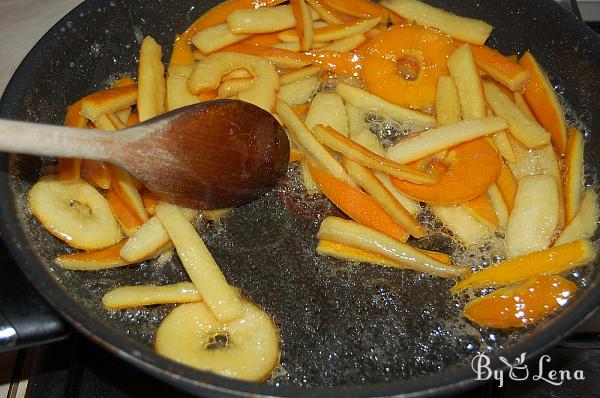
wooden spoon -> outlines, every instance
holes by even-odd
[[[176,110],[130,128],[114,132],[103,132],[6,120],[0,120],[0,150],[7,152],[101,160],[109,162],[121,167],[139,179],[149,189],[165,199],[182,205],[204,209],[233,207],[247,203],[270,190],[287,169],[289,154],[289,142],[287,136],[278,122],[270,113],[254,105],[236,100],[217,100],[193,105]]]

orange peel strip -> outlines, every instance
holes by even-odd
[[[80,114],[85,117],[93,121],[102,116],[108,114],[113,113],[118,110],[123,109],[136,103],[138,95],[138,89],[136,85],[129,86],[120,86],[111,88],[88,95],[81,100],[81,105]]]
[[[357,222],[381,232],[399,241],[404,242],[408,239],[409,234],[393,221],[393,220],[375,200],[365,193],[352,187],[344,182],[329,174],[320,170],[309,163],[308,166],[310,173],[321,191],[342,211]]]
[[[303,153],[297,150],[293,149],[290,150],[290,154],[289,163],[290,163],[304,159],[304,157]]]
[[[548,276],[540,275],[517,285],[502,288],[484,296],[475,299],[467,303],[464,308],[464,313],[467,318],[478,325],[501,329],[515,327],[524,327],[535,323],[556,311],[566,304],[576,293],[576,285],[570,281],[557,275]]]
[[[133,212],[127,206],[121,199],[112,186],[106,193],[106,199],[108,200],[109,204],[123,231],[128,237],[134,234],[143,223],[143,221]]]
[[[189,43],[183,36],[177,35],[175,39],[169,63],[169,68],[174,65],[193,65],[194,62],[193,57],[192,49]]]
[[[494,207],[491,202],[489,195],[485,193],[467,202],[462,206],[471,213],[477,220],[485,225],[490,227],[491,230],[495,230],[499,226],[499,221]]]
[[[146,210],[150,217],[155,215],[155,208],[157,204],[161,201],[161,198],[157,195],[150,191],[146,189],[145,188],[142,192],[142,201]]]
[[[300,40],[302,51],[307,51],[311,49],[313,44],[314,31],[311,13],[305,0],[290,0],[290,2],[296,22],[296,28],[297,34]]]
[[[496,183],[508,208],[509,212],[511,211],[514,205],[514,201],[518,184],[517,180],[512,173],[509,167],[502,161],[500,172],[497,179]]]
[[[75,180],[80,178],[81,166],[81,159],[69,158],[59,158],[59,171],[58,178],[61,180]],[[78,128],[86,128],[88,123],[88,119],[80,115],[82,99],[67,107],[67,112],[64,124],[66,126]]]
[[[85,159],[82,160],[81,173],[81,178],[93,185],[103,189],[109,189],[112,181],[110,173],[105,163],[99,161],[93,160]]]
[[[450,290],[454,295],[468,288],[475,289],[498,286],[504,286],[516,283],[538,275],[550,275],[557,274],[588,263],[594,260],[596,256],[596,251],[591,242],[587,240],[578,240],[573,242],[513,258],[479,271],[460,281]]]
[[[408,181],[403,181],[396,178],[391,178],[394,186],[411,198],[428,203],[439,204],[459,204],[474,199],[487,191],[488,187],[496,181],[500,172],[502,160],[493,147],[483,137],[456,146],[450,149],[443,162],[450,166],[438,167],[434,164],[441,161],[433,161],[432,165],[441,172],[437,183],[430,185],[415,184]]]
[[[420,238],[426,236],[427,232],[418,222],[402,205],[396,198],[368,168],[345,157],[343,158],[343,164],[349,175],[388,213],[393,220],[411,235],[416,238]]]
[[[433,184],[437,182],[437,179],[423,171],[404,165],[395,162],[380,156],[352,140],[328,126],[318,125],[312,129],[317,139],[332,149],[363,165],[383,172],[404,180],[413,182],[417,184]]]
[[[528,104],[539,122],[545,129],[551,133],[551,138],[555,151],[560,155],[564,154],[566,150],[567,138],[567,130],[565,118],[558,97],[553,88],[546,74],[531,53],[527,51],[519,60],[519,64],[528,70],[530,74],[530,78],[525,89],[524,96]]]
[[[286,0],[228,0],[212,8],[203,14],[190,25],[182,36],[188,42],[194,35],[200,31],[213,26],[226,22],[228,15],[235,10],[242,9],[264,7],[271,7],[282,3]]]
[[[401,264],[404,268],[441,277],[451,277],[470,273],[470,268],[466,267],[446,264],[437,260],[409,245],[396,240],[381,232],[350,220],[329,216],[321,224],[317,237],[322,240],[328,240],[359,248],[385,257]]]
[[[487,46],[483,46],[471,45],[472,52],[476,65],[497,81],[501,83],[513,91],[519,91],[529,78],[529,71],[510,58],[503,55],[498,51]]]
[[[340,259],[393,267],[406,268],[400,263],[389,259],[381,255],[370,252],[366,250],[350,246],[327,240],[319,240],[319,241],[316,251],[320,254],[333,257]],[[423,250],[419,250],[426,255],[446,264],[451,264],[451,260],[449,256],[443,253]]]
[[[132,264],[132,263],[122,258],[119,253],[121,249],[125,244],[127,240],[122,240],[122,241],[105,249],[91,252],[82,252],[67,254],[59,256],[56,260],[63,268],[71,270],[96,270],[114,268]]]

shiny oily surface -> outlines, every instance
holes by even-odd
[[[529,324],[533,324],[541,319],[546,315],[562,308],[572,297],[575,293],[576,288],[575,284],[557,275],[549,276],[542,275],[530,279],[520,284],[499,289],[483,297],[478,298],[468,303],[464,308],[465,316],[475,323],[497,328],[521,327]]]
[[[478,349],[512,358],[525,351],[532,353],[553,342],[595,307],[595,290],[586,287],[597,287],[597,270],[592,266],[569,273],[579,288],[578,296],[556,318],[516,333],[477,328],[462,318],[461,307],[469,297],[452,298],[448,291],[453,282],[390,268],[368,266],[317,256],[314,251],[319,220],[327,214],[339,214],[326,200],[318,199],[305,204],[299,176],[293,167],[283,184],[260,200],[235,211],[214,227],[204,223],[200,229],[209,247],[231,283],[273,316],[282,336],[282,365],[266,386],[234,382],[165,362],[149,348],[159,322],[174,306],[162,306],[110,312],[101,307],[102,294],[120,285],[145,283],[164,284],[186,280],[180,265],[158,266],[147,262],[138,266],[94,273],[70,273],[53,264],[53,259],[66,249],[40,227],[27,210],[25,193],[38,176],[40,162],[32,157],[13,157],[9,201],[3,201],[3,214],[14,226],[3,230],[26,273],[36,281],[36,285],[74,324],[112,350],[166,380],[199,395],[216,395],[214,388],[229,392],[306,395],[306,390],[271,386],[318,387],[356,385],[340,393],[383,395],[440,387],[472,378],[468,360]],[[169,0],[153,2],[131,0],[108,3],[93,0],[70,16],[49,36],[11,86],[0,110],[6,116],[60,124],[66,106],[85,94],[105,87],[110,77],[135,70],[135,54],[142,34],[151,33],[165,46],[211,4]],[[498,8],[497,2],[430,2],[457,13],[482,18],[497,26],[490,44],[508,54],[530,47],[543,65],[551,69],[551,79],[570,106],[569,122],[576,122],[588,135],[587,164],[599,164],[598,137],[589,133],[600,127],[591,115],[599,113],[600,73],[594,60],[600,56],[596,35],[580,26],[551,2],[514,0]],[[448,238],[438,220],[425,209],[419,217],[438,232],[416,244],[427,249],[453,250],[456,243]],[[479,266],[500,260],[489,254],[496,242],[493,238],[480,249],[456,251],[454,260]],[[372,118],[383,138],[393,141],[396,123]],[[333,390],[313,390],[316,395],[331,396]],[[593,169],[586,170],[588,183],[595,181]],[[579,74],[570,73],[576,64]]]

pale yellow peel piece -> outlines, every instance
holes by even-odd
[[[466,120],[455,123],[448,124],[437,128],[410,135],[393,146],[388,149],[387,158],[401,164],[405,164],[425,157],[464,142],[470,141],[483,136],[492,134],[505,129],[508,127],[505,119],[497,118],[485,118]]]
[[[564,191],[565,203],[566,221],[569,222],[575,216],[580,205],[584,183],[584,138],[582,133],[576,128],[571,128],[568,133],[564,179]]]
[[[365,121],[366,111],[347,102],[345,104],[346,112],[348,119],[348,129],[351,137],[353,133],[358,133],[362,131],[367,130],[367,125]],[[377,152],[370,148],[368,148],[374,152]],[[383,156],[382,154],[379,155]]]
[[[408,245],[395,240],[384,234],[354,222],[336,217],[328,217],[322,223],[317,236],[319,239],[332,241],[361,249],[380,255],[397,262],[406,268],[425,273],[442,277],[448,277],[466,274],[470,271],[468,268],[464,267],[445,264],[428,256],[416,249]]]
[[[486,106],[481,79],[478,70],[474,61],[471,49],[468,44],[464,44],[453,52],[448,59],[448,69],[456,86],[460,104],[462,111],[462,116],[465,120],[469,119],[482,118],[486,116]]]
[[[128,108],[137,102],[138,93],[137,86],[130,86],[112,89],[108,89],[111,91],[101,91],[84,97],[81,101],[80,115],[94,122],[101,116],[111,114]],[[110,95],[106,95],[109,93],[113,93]]]
[[[125,286],[114,289],[108,292],[103,296],[102,301],[104,307],[113,310],[136,307],[166,304],[176,304],[202,301],[194,285],[190,282],[181,282],[179,283],[161,286],[145,285]]]
[[[299,35],[302,34],[299,41],[301,50],[303,51],[307,51],[313,48],[314,32],[313,20],[310,12],[314,12],[304,0],[290,0],[290,4],[292,8],[296,22],[296,29]]]
[[[222,82],[218,89],[218,98],[222,99],[227,98],[235,97],[241,92],[249,89],[254,83],[254,78],[239,78],[237,79],[231,79]]]
[[[318,66],[310,66],[299,69],[291,71],[280,75],[280,84],[283,85],[295,82],[295,81],[300,80],[314,76],[319,74],[322,69]]]
[[[277,111],[284,124],[288,129],[288,133],[293,141],[298,145],[298,149],[306,156],[313,158],[329,173],[353,187],[358,186],[347,174],[341,165],[337,161],[321,143],[315,138],[313,134],[299,118],[285,101],[279,100],[277,104]]]
[[[340,96],[334,93],[319,93],[313,98],[305,120],[305,124],[309,129],[313,129],[316,125],[321,124],[329,126],[346,136],[348,136],[348,118],[343,100]]]
[[[330,148],[359,163],[370,168],[384,172],[400,179],[409,181],[420,184],[431,184],[436,182],[436,178],[420,170],[402,165],[378,155],[361,146],[329,127],[321,125],[317,125],[313,129],[316,138],[321,142]]]
[[[275,32],[295,27],[296,25],[296,20],[290,5],[281,5],[274,7],[263,7],[252,9],[239,9],[230,13],[227,19],[227,24],[232,32],[238,34],[250,34]],[[318,14],[311,10],[311,18],[314,20],[318,19]]]
[[[364,19],[357,22],[352,22],[339,25],[340,26],[331,25],[320,30],[315,31],[314,38],[315,42],[326,42],[345,39],[358,36],[363,34],[375,27],[381,20],[380,16],[375,18]],[[295,31],[284,31],[278,35],[279,39],[285,42],[299,42],[299,37]]]
[[[200,102],[197,96],[190,93],[188,89],[188,80],[194,67],[193,65],[171,65],[168,71],[168,75],[166,83],[167,108],[169,111],[193,104]]]
[[[162,50],[160,46],[153,38],[148,36],[143,40],[140,51],[140,59],[138,69],[138,98],[137,105],[139,121],[142,122],[162,114],[166,111],[166,84],[164,74],[164,67],[162,61]]]
[[[109,119],[107,115],[102,115],[95,119],[94,126],[95,128],[104,131],[115,131],[118,129],[117,128],[113,122]]]
[[[506,131],[502,130],[493,135],[493,139],[494,145],[497,150],[502,157],[508,161],[512,162],[516,160],[516,157],[514,149],[509,139]]]
[[[38,181],[29,191],[28,198],[29,207],[35,216],[50,233],[73,247],[90,251],[103,249],[115,244],[123,238],[120,228],[107,200],[92,186],[81,180],[62,181],[51,177],[47,177]]]
[[[296,105],[305,103],[311,100],[318,88],[320,83],[318,78],[314,76],[304,79],[295,81],[291,83],[281,86],[277,97],[290,105]]]
[[[322,47],[321,46],[321,50],[334,51],[352,51],[354,50],[367,40],[367,37],[363,34],[353,36],[333,41],[333,42]]]
[[[554,150],[553,146],[549,144],[540,148],[528,150],[510,135],[512,145],[515,152],[515,161],[507,163],[513,175],[518,179],[524,176],[531,175],[550,175],[554,177],[559,190],[559,198],[560,212],[558,229],[564,228],[566,222],[565,198],[563,192],[562,176],[557,154]]]
[[[319,189],[317,184],[313,178],[311,174],[308,166],[308,162],[305,160],[301,160],[300,163],[303,181],[304,186],[307,192],[311,195],[315,194],[320,193],[320,189]]]
[[[204,54],[209,54],[228,46],[242,41],[248,38],[250,35],[240,34],[236,34],[231,31],[226,23],[207,28],[194,35],[191,40],[192,44]]]
[[[436,117],[438,126],[457,122],[462,119],[461,113],[461,109],[456,86],[450,76],[439,76],[436,94]]]
[[[343,99],[356,107],[382,114],[403,122],[411,123],[412,125],[426,128],[435,126],[436,122],[435,118],[429,115],[393,104],[360,88],[354,87],[345,83],[339,83],[336,87],[336,93],[340,95]]]
[[[519,180],[513,208],[510,214],[506,230],[506,252],[508,259],[548,248],[553,240],[555,230],[558,224],[559,214],[559,193],[554,177],[546,175],[525,176]]]
[[[326,240],[319,240],[316,250],[319,254],[333,257],[344,260],[354,261],[384,266],[399,268],[404,268],[403,265],[389,259],[380,255],[374,254],[364,250],[330,241]],[[451,264],[451,261],[448,255],[442,253],[423,250],[421,250],[424,254],[447,264]]]
[[[230,286],[199,235],[177,206],[161,202],[156,207],[156,213],[168,234],[187,273],[203,300],[217,319],[221,322],[228,322],[243,316],[242,305],[235,291]]]
[[[409,213],[415,217],[421,210],[419,202],[414,200],[398,190],[392,182],[390,176],[382,172],[375,171],[375,175],[381,182],[386,188],[396,199]]]
[[[244,54],[229,52],[222,52],[208,56],[201,62],[196,65],[188,81],[188,88],[192,94],[197,94],[205,90],[217,89],[225,75],[235,70],[243,68],[250,72],[254,79],[254,84],[247,90],[240,92],[237,97],[241,100],[252,103],[268,111],[272,111],[276,100],[276,93],[279,88],[279,76],[274,66],[267,60],[262,57]]]
[[[492,231],[484,225],[479,222],[469,211],[460,206],[454,206],[432,205],[432,209],[438,216],[446,227],[453,232],[456,237],[467,246],[472,246],[478,244],[492,234]]]
[[[550,143],[550,133],[546,131],[543,127],[523,113],[520,109],[496,84],[488,82],[484,82],[484,86],[485,97],[490,107],[496,115],[505,119],[509,126],[509,131],[515,138],[529,149],[543,146]]]
[[[157,216],[151,218],[147,221],[131,236],[123,247],[120,252],[121,257],[131,262],[137,262],[149,257],[153,253],[171,242],[169,236]],[[197,216],[197,210],[181,208],[181,210],[188,221],[192,221]]]
[[[593,189],[588,189],[583,193],[581,203],[577,212],[564,229],[555,243],[556,246],[582,239],[591,239],[597,229],[600,213],[598,207],[598,198]]]
[[[480,20],[459,16],[443,10],[415,0],[384,0],[380,4],[401,16],[409,20],[413,20],[422,25],[435,27],[455,38],[463,41],[481,45],[485,43],[491,32],[493,27],[485,22]]]
[[[507,224],[509,216],[509,210],[499,189],[496,184],[493,184],[489,187],[487,192],[497,215],[500,227],[505,228]]]

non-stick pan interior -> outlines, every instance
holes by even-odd
[[[308,198],[301,188],[296,167],[292,167],[277,189],[255,202],[238,209],[219,222],[201,222],[200,231],[229,282],[272,315],[282,335],[281,367],[268,382],[276,386],[326,387],[386,383],[385,392],[433,387],[432,377],[438,377],[437,384],[454,383],[470,375],[466,370],[474,353],[483,350],[497,355],[536,351],[555,340],[594,307],[597,294],[587,287],[599,284],[595,267],[580,269],[570,275],[582,288],[582,299],[574,301],[564,313],[534,328],[518,332],[498,332],[473,326],[460,315],[465,297],[452,298],[448,291],[453,282],[408,271],[347,262],[317,255],[315,234],[323,217],[338,213],[324,198]],[[170,0],[154,1],[88,1],[62,20],[31,53],[7,89],[1,105],[2,116],[58,124],[63,121],[66,106],[86,94],[105,87],[110,79],[126,73],[135,75],[139,43],[146,34],[156,37],[168,57],[174,34],[182,31],[200,14],[217,2]],[[3,215],[18,220],[11,228],[13,248],[27,271],[35,284],[53,303],[81,328],[121,354],[142,362],[162,377],[191,390],[193,377],[203,382],[266,393],[299,391],[250,387],[172,365],[147,351],[159,323],[172,307],[166,306],[111,312],[102,308],[100,300],[105,292],[117,286],[146,283],[165,284],[187,279],[177,259],[161,265],[155,262],[100,272],[68,272],[55,265],[52,259],[68,250],[39,226],[26,207],[26,191],[39,175],[39,165],[46,161],[22,156],[11,157],[10,190],[13,199],[4,204]],[[520,1],[495,2],[491,1],[430,2],[461,14],[482,18],[496,26],[490,44],[508,54],[530,49],[548,70],[570,110],[570,120],[590,134],[588,148],[597,148],[598,138],[591,133],[599,128],[599,114],[600,74],[598,38],[552,2]],[[451,251],[457,246],[426,210],[420,219],[440,232],[415,244],[425,248]],[[460,259],[474,265],[495,260],[486,249],[460,252]],[[600,165],[597,153],[588,149],[588,164]],[[589,169],[589,181],[594,182],[594,171]],[[419,387],[415,379],[429,380]],[[367,393],[359,388],[352,393]]]

